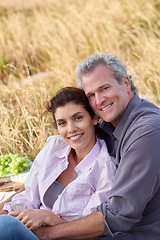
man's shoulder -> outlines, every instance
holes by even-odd
[[[136,128],[140,126],[149,125],[147,124],[155,126],[159,128],[160,126],[160,108],[154,104],[144,99],[141,99],[136,93],[129,103],[118,124],[118,128],[121,128],[121,130],[131,127],[133,128],[134,127]]]
[[[128,117],[127,121],[131,123],[132,123],[132,128],[135,124],[136,129],[138,126],[151,125],[152,125],[158,128],[160,128],[160,108],[157,107],[157,106],[152,103],[142,99],[140,104],[139,104],[133,109]]]
[[[160,110],[158,107],[151,103],[145,100],[141,100],[140,104],[134,107],[128,116],[124,125],[123,126],[119,131],[121,130],[120,139],[120,141],[126,144],[126,146],[130,146],[131,144],[137,140],[142,144],[149,139],[149,141],[160,141]],[[146,139],[147,135],[149,137]]]
[[[137,129],[145,126],[149,128],[155,128],[160,129],[160,110],[157,106],[150,102],[144,99],[140,99],[138,95],[136,94],[131,100],[128,105],[119,122],[116,128],[113,127],[113,125],[102,120],[101,125],[102,129],[104,130],[104,134],[105,136],[112,135],[112,133],[120,138],[122,135],[126,134],[126,130],[129,134],[129,132],[133,132]]]

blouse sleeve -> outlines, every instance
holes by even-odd
[[[90,199],[88,203],[83,212],[83,216],[85,216],[97,211],[97,206],[102,203],[107,202],[114,179],[116,168],[114,162],[111,160],[107,161],[103,165],[99,167],[100,172],[100,176],[94,193],[92,194]],[[95,171],[99,170],[96,167]]]
[[[43,148],[36,157],[29,172],[25,181],[25,189],[24,191],[20,193],[15,195],[12,199],[12,201],[14,200],[25,199],[26,201],[27,207],[31,209],[39,208],[40,204],[40,197],[38,187],[38,174],[39,170],[45,161],[45,157],[49,142],[50,142],[48,138]],[[11,211],[9,203],[6,203],[3,208],[3,210],[7,210],[9,212]]]

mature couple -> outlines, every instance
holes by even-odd
[[[26,191],[16,195],[13,199],[25,198],[28,202],[29,208],[19,213],[9,213],[15,217],[7,215],[0,215],[0,239],[46,240],[53,239],[74,239],[139,240],[156,240],[160,239],[160,137],[160,109],[150,102],[139,98],[131,76],[127,74],[125,66],[117,57],[98,53],[79,63],[75,72],[78,84],[84,91],[74,88],[64,88],[57,93],[46,106],[47,110],[52,113],[54,122],[60,135],[50,137],[41,151],[36,158],[25,185]],[[101,125],[103,132],[98,131],[98,117],[102,118]],[[11,211],[6,203],[4,208],[7,213]],[[96,137],[97,132],[106,142]]]

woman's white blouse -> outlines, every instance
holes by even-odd
[[[66,221],[70,221],[78,219],[91,213],[96,211],[99,204],[107,201],[111,187],[113,182],[116,169],[113,159],[109,156],[106,144],[103,140],[97,139],[96,143],[88,155],[74,168],[78,175],[76,179],[66,186],[53,205],[52,209],[46,206],[45,201],[45,194],[50,186],[67,167],[68,165],[68,156],[71,149],[69,145],[64,141],[62,137],[58,135],[55,135],[48,138],[43,148],[39,153],[33,163],[30,171],[25,182],[25,191],[14,196],[12,200],[21,199],[26,199],[28,208],[35,209],[42,208],[47,209],[66,220]],[[8,202],[6,203],[3,209],[10,211]]]

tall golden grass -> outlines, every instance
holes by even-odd
[[[74,69],[79,62],[90,55],[99,51],[116,55],[127,65],[128,73],[132,75],[140,95],[148,95],[151,101],[160,106],[159,97],[160,93],[160,0],[95,0],[44,0],[29,0],[25,1],[19,0],[0,0],[0,113],[1,122],[0,129],[0,154],[5,154],[11,152],[26,155],[33,159],[40,150],[48,136],[55,133],[51,126],[52,120],[50,115],[43,118],[41,123],[39,123],[39,118],[44,109],[43,102],[54,94],[56,90],[63,86],[72,85],[76,86],[76,82],[74,76]]]

